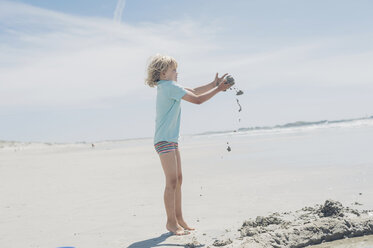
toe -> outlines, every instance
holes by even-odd
[[[185,230],[181,230],[183,231],[178,231],[177,230],[176,235],[182,236],[180,235],[187,235],[191,233]]]

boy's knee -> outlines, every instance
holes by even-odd
[[[177,178],[177,182],[180,186],[182,183],[182,179],[183,179],[181,174],[180,175],[179,174]]]
[[[174,190],[175,190],[178,183],[178,180],[175,176],[175,178],[168,180],[166,184],[166,188],[168,188]]]

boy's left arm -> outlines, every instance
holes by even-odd
[[[219,79],[218,74],[217,72],[215,78],[212,82],[202,86],[193,89],[187,88],[183,88],[197,95],[203,94],[204,93],[218,86],[218,84],[219,84],[225,80],[225,76],[229,74],[227,73],[222,76]]]
[[[216,88],[216,82],[214,81],[210,83],[193,89],[187,88],[183,88],[197,95],[203,94],[204,93],[214,88],[215,86]]]

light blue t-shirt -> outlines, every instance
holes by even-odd
[[[179,85],[174,81],[169,81],[161,80],[157,82],[156,114],[156,123],[154,139],[154,144],[155,144],[161,141],[178,142],[180,125],[181,107],[180,108],[181,99],[187,92],[183,87]]]

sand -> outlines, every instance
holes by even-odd
[[[326,200],[324,204],[311,207],[305,207],[293,213],[289,212],[280,213],[276,212],[268,216],[259,216],[254,220],[245,221],[240,229],[241,237],[247,237],[240,247],[272,247],[276,248],[289,247],[299,248],[331,241],[347,238],[357,237],[373,234],[373,210],[367,211],[361,211],[348,207],[344,207],[340,202],[331,200]]]
[[[371,236],[365,236],[353,238],[350,238],[328,242],[319,245],[315,245],[311,247],[314,248],[368,248],[373,247],[373,235],[369,235]]]
[[[179,143],[183,170],[183,210],[185,220],[197,230],[186,236],[173,236],[165,228],[165,212],[163,204],[164,175],[157,155],[152,145],[152,139],[143,139],[115,142],[84,143],[75,144],[1,143],[0,154],[0,193],[2,197],[0,204],[0,245],[7,248],[48,247],[108,247],[113,248],[138,247],[243,247],[252,237],[242,228],[245,222],[257,220],[257,216],[267,217],[275,213],[285,221],[302,209],[317,220],[317,205],[322,206],[328,199],[340,202],[343,209],[349,207],[360,212],[373,209],[373,160],[371,153],[372,127],[347,128],[304,130],[282,132],[252,133],[245,135],[234,133],[211,136],[182,136]],[[364,236],[359,240],[349,238],[337,247],[369,247],[372,242],[371,236]],[[332,220],[360,217],[350,213],[343,217],[327,217],[326,225],[330,225]],[[227,141],[232,151],[227,152]],[[368,214],[364,216],[369,220],[373,219]],[[304,235],[306,230],[298,229]],[[330,226],[326,230],[334,229]]]

